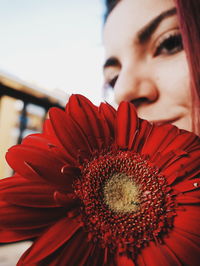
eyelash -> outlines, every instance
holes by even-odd
[[[105,91],[113,90],[116,82],[118,78],[118,75],[115,76],[115,77],[109,80],[104,83],[103,88]]]
[[[154,57],[162,54],[163,55],[172,55],[182,50],[183,50],[182,37],[180,33],[174,33],[170,35],[166,37],[164,37],[163,41],[162,39],[159,45],[158,43],[156,50],[154,54]]]
[[[155,57],[161,55],[172,55],[182,50],[183,50],[183,48],[182,37],[180,33],[173,33],[163,38],[162,39],[157,46],[155,52],[153,56]],[[118,75],[113,78],[105,83],[104,87],[105,89],[109,89],[109,88],[113,89],[118,78]]]

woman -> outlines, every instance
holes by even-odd
[[[159,134],[153,134],[155,127],[144,121],[138,124],[131,104],[123,103],[117,113],[110,107],[104,104],[98,109],[79,96],[72,96],[65,115],[59,110],[50,112],[51,122],[47,121],[44,133],[26,138],[20,147],[14,147],[8,154],[7,159],[19,175],[10,180],[2,182],[2,208],[4,216],[0,224],[5,231],[2,230],[2,236],[7,242],[36,238],[34,245],[22,257],[18,265],[167,265],[199,265],[199,222],[198,218],[199,190],[198,176],[199,150],[199,138],[188,132],[177,133],[178,129],[167,124],[164,131],[166,139],[162,138],[162,126],[158,129]],[[107,1],[107,11],[104,32],[104,42],[106,50],[106,61],[104,65],[105,83],[114,90],[117,103],[123,100],[133,102],[140,116],[157,124],[171,123],[181,128],[196,132],[199,127],[194,115],[200,105],[197,91],[199,78],[196,67],[199,61],[199,53],[193,54],[198,48],[193,41],[194,47],[190,47],[189,38],[199,41],[199,29],[195,21],[198,17],[187,17],[181,27],[188,60],[183,49],[181,34],[177,17],[177,12],[182,23],[185,9],[181,2],[177,2],[177,11],[173,0],[123,0],[119,1]],[[138,156],[130,157],[131,152],[136,151],[158,162],[156,166],[164,171],[164,176],[158,174],[157,169],[150,167],[146,160]],[[116,127],[118,130],[114,147],[110,139]],[[67,165],[71,158],[76,162],[77,153],[81,165]],[[102,134],[105,132],[108,150],[103,150]],[[200,5],[191,1],[191,13]],[[75,180],[71,191],[71,178],[80,174],[80,178]],[[193,25],[191,37],[187,25]],[[173,142],[175,131],[180,138]],[[81,211],[76,197],[82,200]],[[170,182],[170,186],[164,182],[166,175]],[[13,224],[13,213],[17,224]],[[81,173],[74,171],[82,168]],[[119,120],[114,120],[120,113]],[[84,219],[79,219],[80,213]],[[88,144],[86,151],[84,144]],[[93,153],[93,146],[97,145]],[[86,163],[82,163],[86,156]],[[163,244],[162,233],[165,238]],[[138,178],[137,182],[131,182]],[[184,209],[190,210],[184,213]]]
[[[171,123],[181,128],[200,134],[199,110],[200,86],[200,55],[199,51],[200,39],[200,24],[198,18],[200,14],[200,1],[194,1],[168,0],[164,1],[158,0],[141,1],[133,0],[112,1],[107,0],[106,5],[107,9],[105,17],[104,36],[104,42],[106,54],[106,60],[104,66],[105,83],[106,87],[114,90],[115,99],[118,104],[123,100],[130,101],[135,105],[139,116],[155,123]]]

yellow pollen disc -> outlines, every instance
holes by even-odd
[[[112,211],[120,213],[124,213],[136,211],[139,209],[139,189],[138,187],[133,180],[129,179],[131,178],[124,174],[115,174],[105,183],[103,191],[104,195],[104,201],[109,207]]]

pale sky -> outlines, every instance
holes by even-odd
[[[101,37],[103,13],[103,0],[0,0],[0,69],[16,76],[25,81],[50,90],[59,89],[63,90],[67,93],[80,93],[85,95],[90,98],[93,102],[98,103],[102,95],[102,67],[104,56]]]

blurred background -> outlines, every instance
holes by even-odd
[[[4,158],[7,150],[10,146],[21,142],[22,138],[31,133],[41,132],[43,122],[50,107],[55,106],[64,107],[70,94],[75,93],[82,93],[97,105],[103,98],[103,92],[102,87],[103,81],[102,68],[104,56],[101,37],[104,7],[102,0],[10,0],[0,0],[0,83],[0,178],[12,175],[12,171],[8,166]]]

